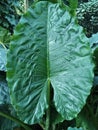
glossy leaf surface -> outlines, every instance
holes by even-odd
[[[76,18],[72,17],[65,7],[60,8],[59,4],[53,4],[49,2],[44,1],[34,4],[28,11],[21,19],[15,31],[8,54],[7,68],[8,72],[7,71],[8,82],[10,89],[11,99],[14,106],[20,118],[26,123],[30,124],[35,123],[40,121],[49,105],[48,103],[49,97],[48,98],[49,88],[49,82],[51,83],[54,93],[53,98],[53,102],[57,111],[65,120],[70,120],[77,116],[81,109],[84,105],[86,101],[87,96],[90,94],[90,90],[92,86],[93,76],[93,71],[94,65],[92,61],[92,56],[88,40],[85,36],[82,28],[76,22]]]

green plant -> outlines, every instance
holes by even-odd
[[[14,117],[5,113],[2,111],[0,111],[0,115],[7,118],[12,120],[21,125],[24,129],[29,130],[34,130],[34,124],[38,123],[44,130],[86,130],[82,122],[84,119],[81,110],[86,103],[86,100],[91,91],[93,85],[94,71],[93,55],[94,49],[92,49],[93,43],[93,39],[90,46],[89,39],[84,35],[83,28],[79,26],[77,21],[76,14],[77,2],[73,5],[71,0],[69,2],[69,7],[64,5],[60,0],[60,2],[44,1],[35,2],[28,10],[26,14],[24,14],[16,28],[13,36],[11,42],[10,47],[8,52],[7,63],[7,79],[10,91],[11,101],[18,115],[14,115]],[[96,125],[94,130],[96,130],[97,126]],[[80,129],[75,127],[82,127]],[[22,121],[18,120],[19,117]],[[30,125],[29,128],[26,124]]]
[[[43,2],[38,2],[34,4],[22,18],[20,22],[16,28],[14,35],[12,39],[10,49],[8,53],[7,70],[8,83],[10,88],[10,93],[12,102],[19,116],[25,123],[30,124],[39,123],[45,124],[45,129],[47,130],[51,129],[55,129],[57,123],[64,120],[70,120],[76,117],[79,112],[80,112],[86,101],[87,96],[90,94],[90,90],[92,86],[93,76],[93,71],[94,65],[92,59],[92,52],[89,45],[88,40],[84,34],[82,28],[77,24],[77,20],[75,14],[71,14],[71,9],[61,3],[53,3],[46,1],[41,1]],[[77,8],[75,4],[74,9]],[[73,78],[75,74],[76,78]],[[86,89],[85,86],[89,86]],[[72,5],[70,3],[70,8]],[[89,67],[87,70],[87,65]],[[54,116],[53,111],[55,114]],[[84,71],[84,73],[81,72]]]

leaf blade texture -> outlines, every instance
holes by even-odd
[[[59,4],[55,4],[45,1],[35,3],[21,19],[15,31],[13,38],[11,42],[10,50],[8,51],[7,70],[8,70],[7,74],[7,78],[10,90],[11,98],[13,104],[18,114],[24,122],[30,124],[39,122],[45,113],[45,110],[49,107],[48,100],[48,80],[50,80],[54,93],[53,98],[53,102],[56,108],[59,113],[64,119],[69,120],[73,119],[78,114],[85,103],[87,97],[90,93],[90,90],[92,86],[93,76],[93,71],[94,65],[92,59],[92,55],[88,41],[83,32],[83,29],[76,22],[76,18],[71,16],[71,15],[67,9],[59,6]]]

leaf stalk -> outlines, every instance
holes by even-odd
[[[50,82],[48,78],[48,95],[47,93],[48,104],[49,106],[46,112],[46,129],[44,130],[50,130]]]

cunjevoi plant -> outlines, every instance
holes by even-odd
[[[93,73],[94,67],[92,51],[90,47],[89,41],[85,35],[82,27],[78,25],[76,14],[77,1],[69,0],[70,6],[64,5],[62,1],[47,1],[42,1],[34,2],[33,4],[22,17],[14,32],[14,34],[11,41],[9,50],[7,56],[7,79],[10,92],[11,101],[21,121],[20,124],[27,130],[31,130],[26,125],[22,123],[23,122],[29,125],[38,123],[46,130],[56,130],[56,125],[65,120],[71,120],[75,118],[81,110],[85,104],[87,98],[90,93],[91,88],[93,84],[94,72]],[[77,129],[75,128],[68,128],[71,129]],[[19,121],[13,120],[17,122]]]

